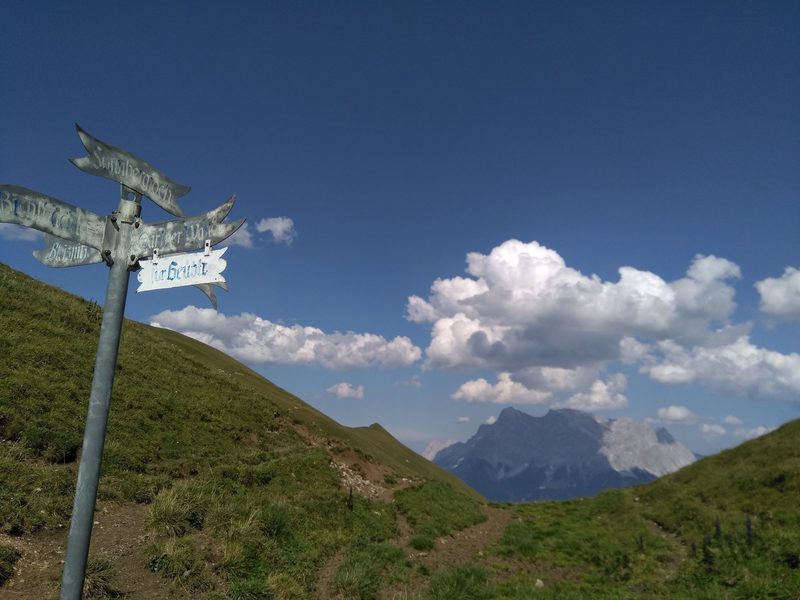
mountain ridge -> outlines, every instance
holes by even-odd
[[[694,454],[677,442],[665,428],[655,429],[627,418],[611,419],[598,418],[586,412],[566,408],[549,410],[543,417],[535,417],[512,407],[506,407],[493,424],[482,424],[468,442],[459,442],[439,451],[433,461],[453,473],[488,498],[499,501],[525,501],[547,499],[563,499],[594,494],[604,489],[648,482],[659,476],[672,472],[694,461]]]

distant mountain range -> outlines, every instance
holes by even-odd
[[[580,411],[569,409],[551,410],[542,417],[536,417],[512,408],[505,408],[494,423],[481,425],[475,435],[466,442],[460,442],[438,451],[433,462],[452,473],[489,499],[497,501],[527,501],[547,499],[563,499],[593,495],[605,489],[649,482],[660,476],[677,470],[695,461],[695,454],[675,440],[665,428],[654,429],[647,425],[627,418],[605,419]]]

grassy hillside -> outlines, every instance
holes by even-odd
[[[121,512],[129,526],[131,552],[122,557],[119,551],[91,555],[94,597],[113,597],[115,586],[135,598],[395,599],[414,600],[573,598],[800,598],[800,422],[792,422],[766,436],[701,461],[651,484],[607,492],[591,499],[484,508],[476,494],[393,439],[382,427],[345,428],[229,357],[181,335],[130,322],[125,325],[109,425],[98,519]],[[98,306],[53,289],[0,264],[0,587],[15,598],[53,597],[58,575],[44,588],[26,592],[32,579],[19,584],[20,566],[55,542],[61,548],[70,510],[100,317]]]
[[[800,421],[794,421],[767,435],[705,459],[650,484],[602,493],[594,498],[559,502],[544,502],[510,507],[516,517],[486,559],[436,577],[431,592],[440,584],[447,590],[437,597],[444,598],[458,590],[459,597],[494,599],[561,598],[703,598],[714,599],[765,598],[800,599]]]
[[[148,504],[149,529],[158,536],[148,554],[151,568],[166,575],[165,583],[193,595],[212,592],[233,597],[318,597],[318,570],[337,552],[360,552],[398,536],[393,488],[436,486],[445,503],[466,502],[466,512],[481,517],[479,497],[462,483],[396,441],[382,427],[345,428],[226,355],[179,334],[126,321],[120,350],[99,495],[100,501]],[[17,537],[68,524],[101,313],[97,305],[49,287],[0,264],[0,531]],[[410,519],[416,506],[408,506]]]

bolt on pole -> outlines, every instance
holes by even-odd
[[[61,600],[77,600],[81,599],[93,523],[112,389],[115,373],[130,274],[128,260],[129,249],[133,224],[140,214],[140,196],[135,195],[135,200],[127,200],[129,193],[123,185],[122,194],[117,213],[110,218],[119,229],[110,259],[111,265],[107,288],[85,429],[61,587]]]

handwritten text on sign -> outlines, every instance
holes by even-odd
[[[138,274],[138,279],[141,284],[138,288],[138,292],[202,284],[219,283],[224,283],[225,279],[221,274],[225,269],[227,265],[226,261],[220,257],[227,251],[227,247],[218,250],[211,250],[207,253],[201,252],[178,254],[162,257],[155,260],[140,260],[141,269]]]
[[[189,192],[189,187],[173,181],[160,171],[142,159],[93,137],[76,124],[77,132],[89,156],[71,159],[72,163],[86,173],[107,178],[121,183],[127,187],[149,197],[157,204],[173,215],[184,216],[184,212],[176,202],[177,198]]]
[[[2,184],[0,188],[0,222],[12,223],[34,228],[48,234],[101,250],[105,228],[105,219],[91,212],[38,192],[18,186]]]

